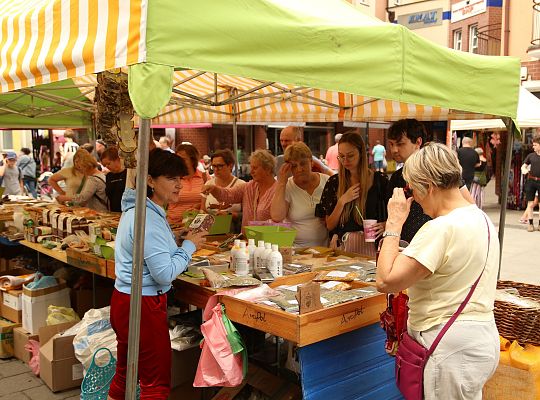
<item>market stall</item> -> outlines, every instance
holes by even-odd
[[[393,113],[380,119],[391,120],[410,115],[411,106],[421,116],[427,105],[449,110],[463,116],[501,116],[507,119],[509,130],[516,115],[520,60],[500,57],[485,57],[454,51],[432,44],[399,25],[384,23],[366,16],[345,3],[338,1],[263,1],[246,3],[240,0],[229,2],[211,1],[185,2],[132,0],[119,5],[108,4],[100,11],[101,3],[91,2],[89,7],[80,6],[79,12],[70,12],[68,3],[59,1],[37,1],[30,7],[24,2],[6,2],[2,6],[1,22],[13,28],[15,19],[26,29],[15,29],[11,40],[1,44],[6,62],[0,72],[0,82],[3,92],[103,71],[129,65],[129,95],[134,108],[140,119],[137,172],[138,179],[146,181],[150,122],[172,99],[174,69],[187,69],[216,74],[220,73],[258,80],[263,87],[278,83],[355,94],[366,109],[377,107],[380,101]],[[131,345],[128,369],[132,374],[128,391],[134,396],[137,365],[140,289],[145,210],[144,186],[140,185],[137,200],[134,276],[132,291]],[[229,95],[227,104],[219,102],[216,82],[213,97],[203,99],[206,106],[236,107],[237,92]],[[29,30],[33,23],[40,26],[30,40],[19,32]],[[374,120],[369,112],[358,120]],[[185,97],[194,97],[188,93],[175,93]],[[85,29],[69,29],[77,24]]]

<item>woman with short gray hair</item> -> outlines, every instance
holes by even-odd
[[[393,293],[408,289],[409,301],[408,334],[425,348],[429,348],[450,318],[457,310],[472,290],[472,295],[462,311],[446,332],[425,365],[423,386],[425,399],[481,399],[483,386],[495,371],[499,360],[499,340],[493,312],[499,261],[499,243],[495,228],[484,212],[464,199],[459,190],[461,183],[461,168],[456,154],[445,145],[430,143],[409,157],[404,165],[404,177],[412,190],[412,197],[407,198],[403,188],[395,188],[388,204],[388,216],[381,249],[377,264],[377,287],[380,292]],[[433,219],[422,226],[407,247],[400,254],[399,247],[401,229],[408,215],[413,199],[421,205],[425,213]]]
[[[242,227],[249,225],[251,221],[265,221],[270,219],[270,209],[277,185],[273,172],[275,164],[275,159],[268,151],[260,149],[251,154],[250,161],[250,172],[253,179],[245,185],[229,188],[224,188],[211,184],[206,184],[203,188],[203,194],[211,194],[219,201],[228,204],[242,203]]]

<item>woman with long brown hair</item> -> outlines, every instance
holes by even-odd
[[[388,180],[384,174],[370,170],[368,166],[368,158],[365,145],[360,135],[355,132],[347,132],[342,137],[338,146],[338,159],[340,163],[338,174],[329,178],[326,184],[319,204],[316,209],[316,216],[325,219],[326,225],[333,243],[337,240],[342,241],[346,232],[364,232],[364,220],[373,219],[378,221],[372,229],[377,237],[384,231],[384,221],[386,221],[386,195]]]

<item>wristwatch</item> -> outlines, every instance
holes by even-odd
[[[384,231],[382,235],[382,238],[384,238],[388,236],[391,236],[400,238],[400,233],[389,231]]]

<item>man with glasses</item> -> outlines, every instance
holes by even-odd
[[[294,143],[302,142],[302,128],[293,126],[288,126],[283,129],[280,134],[280,143],[284,153],[288,146]],[[313,165],[313,171],[325,174],[330,176],[336,173],[331,169],[325,165],[316,157],[312,155]],[[280,169],[284,162],[284,155],[278,155],[276,158],[276,166],[274,172],[276,176],[279,174]]]

